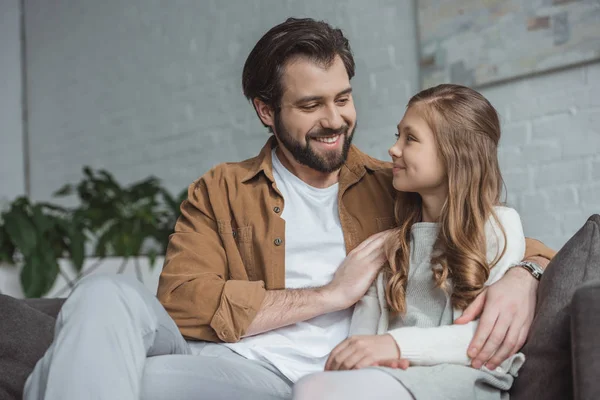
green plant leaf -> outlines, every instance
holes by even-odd
[[[45,202],[41,202],[39,203],[38,203],[43,209],[48,210],[54,211],[61,214],[66,215],[70,212],[67,208],[53,204]]]
[[[38,204],[32,206],[32,221],[35,226],[37,230],[37,234],[43,235],[47,232],[50,231],[54,228],[54,224],[53,219],[44,214],[42,207]]]
[[[14,264],[14,256],[16,249],[4,227],[5,226],[0,226],[0,264]]]
[[[49,291],[54,283],[58,274],[59,268],[57,260],[42,253],[40,254],[37,253],[25,259],[25,261],[20,276],[21,283],[25,296],[29,298],[41,297]]]
[[[149,266],[151,270],[153,270],[155,266],[155,263],[157,258],[157,254],[156,250],[152,249],[150,249],[147,254],[147,256],[149,260]]]
[[[69,252],[71,260],[75,269],[78,273],[82,270],[85,260],[85,243],[86,239],[85,234],[81,228],[76,224],[73,224],[69,232]]]
[[[29,214],[28,213],[29,203],[19,203],[15,202],[9,211],[3,214],[5,230],[11,238],[12,243],[18,248],[21,253],[26,256],[34,251],[38,243],[38,240],[36,227],[32,222]]]
[[[73,186],[69,184],[65,184],[65,185],[55,192],[53,194],[54,197],[62,197],[67,196],[72,194],[74,190]]]
[[[94,255],[98,257],[103,258],[112,253],[112,249],[110,247],[110,241],[111,237],[106,234],[100,235],[97,239],[96,245],[94,251]]]

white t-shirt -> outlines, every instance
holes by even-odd
[[[331,281],[335,272],[346,256],[343,233],[339,217],[338,204],[338,184],[322,189],[312,187],[301,180],[283,166],[272,150],[274,180],[285,201],[282,217],[285,221],[285,287],[291,289],[323,286]],[[268,361],[294,382],[306,374],[322,371],[331,350],[348,336],[352,310],[348,309],[322,315],[308,320],[250,337],[243,338],[237,343],[229,343],[223,344],[237,353],[249,359]]]

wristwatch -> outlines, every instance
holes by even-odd
[[[511,269],[512,268],[515,267],[519,267],[523,268],[529,272],[535,279],[539,281],[541,278],[543,274],[544,270],[537,264],[533,262],[529,261],[522,261],[522,262],[512,265]]]

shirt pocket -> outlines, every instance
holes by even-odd
[[[246,226],[238,227],[229,220],[218,220],[218,230],[224,244],[229,264],[229,279],[243,279],[244,277],[241,269],[245,270],[245,274],[248,280],[256,280],[254,257],[253,238],[253,230],[251,226]]]
[[[232,229],[232,233],[248,276],[249,280],[255,280],[256,276],[255,271],[254,252],[253,241],[253,232],[251,226],[246,226]]]

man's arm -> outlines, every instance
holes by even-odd
[[[311,289],[298,289],[268,290],[257,314],[251,323],[244,336],[251,336],[292,324],[310,319],[320,315],[339,310],[340,305],[336,304],[332,296],[329,297],[324,287]]]
[[[556,252],[545,245],[540,241],[530,238],[526,238],[526,249],[524,259],[524,261],[529,261],[534,262],[541,266],[544,270],[550,261],[556,254]]]
[[[385,260],[383,246],[386,236],[386,231],[371,236],[355,249],[351,251],[336,272],[331,283],[320,288],[273,290],[267,292],[259,311],[253,320],[244,336],[251,336],[313,318],[320,315],[348,308],[357,302],[367,291]]]

